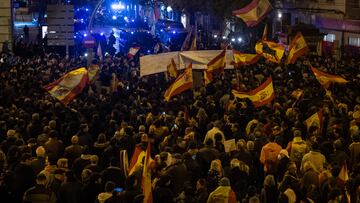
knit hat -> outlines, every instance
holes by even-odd
[[[227,178],[226,177],[222,178],[219,182],[219,185],[222,186],[230,186],[230,180]]]

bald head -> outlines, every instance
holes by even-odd
[[[73,135],[75,136],[72,136],[71,141],[72,144],[77,144],[79,139],[77,135]]]
[[[45,152],[46,152],[44,147],[42,146],[38,146],[40,147],[37,147],[36,151],[36,155],[39,157],[45,157]]]

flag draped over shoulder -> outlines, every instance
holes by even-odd
[[[256,54],[251,54],[241,53],[235,50],[233,50],[234,63],[238,64],[249,65],[257,63],[260,58],[260,55]]]
[[[44,89],[55,98],[62,102],[63,104],[67,105],[79,94],[80,94],[89,81],[88,72],[86,68],[82,67],[67,73],[63,76],[57,80],[45,86]]]
[[[193,83],[192,70],[192,64],[190,63],[188,67],[189,68],[186,68],[183,74],[179,75],[177,79],[174,82],[166,91],[164,95],[165,101],[169,101],[171,98],[172,97],[185,91],[191,88]]]
[[[143,166],[142,179],[141,185],[144,197],[144,203],[151,203],[153,202],[152,195],[152,191],[151,174],[151,170],[150,166],[151,158],[151,146],[150,142],[148,142],[145,158]]]
[[[233,93],[235,97],[243,99],[244,98],[249,98],[253,103],[255,107],[259,107],[267,104],[272,101],[275,97],[275,92],[273,86],[272,79],[270,76],[268,79],[257,88],[249,92],[241,92],[234,90],[232,90],[232,94]]]
[[[285,51],[285,46],[281,44],[279,44],[275,42],[267,41],[261,41],[256,44],[255,49],[257,54],[261,55],[270,61],[277,63],[280,63]]]
[[[176,78],[178,76],[178,72],[176,64],[173,58],[172,57],[171,62],[167,67],[167,74],[171,77]]]
[[[226,50],[223,50],[220,54],[213,58],[207,65],[207,71],[213,74],[219,74],[223,72],[226,65]]]
[[[309,49],[303,36],[300,32],[293,38],[293,39],[289,47],[289,51],[288,56],[286,62],[286,64],[294,64],[297,59],[298,58],[306,53]]]
[[[315,126],[319,128],[320,130],[322,127],[323,115],[322,110],[321,110],[317,112],[305,120],[304,123],[306,126],[306,127],[308,131],[311,126]]]
[[[267,13],[271,11],[272,7],[269,1],[267,0],[253,0],[251,3],[244,7],[238,10],[234,11],[233,10],[233,14],[244,21],[248,27],[252,27],[256,25],[260,22],[265,18]]]
[[[329,88],[329,87],[331,83],[335,83],[344,84],[348,82],[347,80],[340,76],[336,75],[332,75],[321,71],[313,67],[311,67],[311,69],[314,74],[316,78],[319,82],[325,89]]]

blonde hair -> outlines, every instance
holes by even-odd
[[[58,158],[57,164],[58,168],[68,168],[68,159],[66,158],[60,158],[59,160]]]
[[[220,160],[218,159],[216,159],[212,161],[210,166],[210,170],[214,170],[218,172],[221,177],[223,173],[222,172],[222,165]]]

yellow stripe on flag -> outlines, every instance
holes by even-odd
[[[151,203],[153,202],[152,193],[151,173],[151,169],[150,165],[151,161],[151,146],[150,142],[148,142],[145,159],[144,162],[143,167],[142,180],[141,185],[144,197],[144,203]]]
[[[320,130],[322,127],[322,110],[318,111],[320,112],[317,112],[304,121],[305,126],[306,125],[308,131],[311,126],[315,126],[319,128]]]
[[[272,8],[270,2],[267,0],[253,0],[253,1],[243,8],[240,9],[232,12],[237,17],[242,19],[247,25],[247,26],[252,27],[258,24],[266,15]]]
[[[288,56],[286,62],[286,64],[294,64],[297,59],[298,58],[306,53],[309,49],[303,36],[300,32],[294,37],[289,47],[289,51]]]
[[[185,69],[184,73],[179,76],[178,77],[175,81],[166,91],[164,95],[165,101],[170,101],[171,97],[172,97],[185,91],[191,88],[193,83],[192,70],[192,64],[189,64],[188,68]]]
[[[173,58],[172,57],[171,62],[167,67],[167,72],[170,77],[176,78],[178,76],[178,72],[176,64]]]
[[[235,50],[233,50],[234,63],[235,62],[237,64],[241,64],[250,65],[255,63],[259,60],[260,56],[261,55],[255,54],[251,54],[241,53]]]
[[[311,69],[314,74],[316,78],[319,82],[325,89],[329,88],[329,87],[331,83],[335,83],[344,84],[348,82],[347,80],[340,76],[336,75],[332,75],[321,71],[313,67],[311,67]]]
[[[249,92],[241,92],[234,90],[232,90],[232,94],[233,93],[235,97],[243,99],[244,98],[246,98],[250,99],[253,103],[255,107],[259,107],[267,104],[272,101],[275,97],[275,94],[272,81],[272,78],[270,77],[262,84],[257,88]]]
[[[285,51],[285,46],[274,42],[268,41],[261,41],[257,43],[255,47],[256,53],[262,55],[262,56],[270,61],[277,63],[280,63]]]
[[[226,65],[226,52],[224,49],[220,54],[213,58],[207,65],[207,71],[210,73],[214,74],[218,74],[222,73]]]

